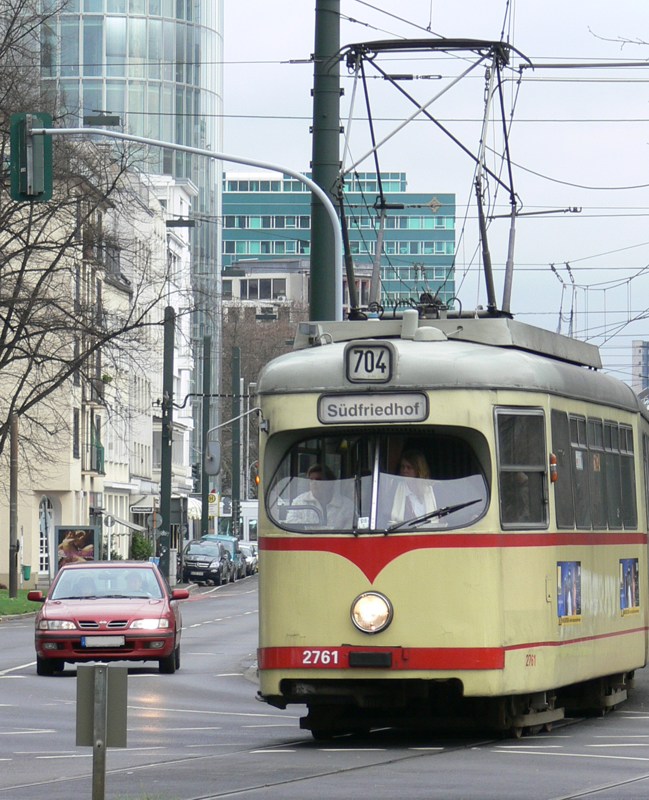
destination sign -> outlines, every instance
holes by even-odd
[[[322,424],[364,424],[424,421],[428,416],[428,403],[426,395],[420,392],[410,392],[406,393],[390,393],[323,395],[318,399],[318,418]]]

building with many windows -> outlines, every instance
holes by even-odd
[[[369,294],[369,277],[378,257],[380,276],[379,301],[385,306],[417,298],[425,292],[448,304],[454,296],[455,198],[453,194],[408,193],[406,173],[380,173],[380,182],[376,173],[359,173],[345,185],[344,197],[351,252],[357,276],[361,276],[359,299],[361,305],[366,305]],[[223,198],[223,264],[226,276],[230,267],[245,267],[252,277],[256,261],[264,269],[269,261],[305,262],[310,255],[310,225],[311,193],[305,185],[291,177],[277,173],[225,173]],[[381,212],[380,193],[382,188],[385,208]]]

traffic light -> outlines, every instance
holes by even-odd
[[[51,200],[53,187],[52,168],[52,135],[33,135],[31,131],[35,127],[52,128],[52,116],[46,113],[20,113],[10,115],[10,152],[11,196],[14,201],[45,202]]]
[[[193,482],[194,492],[199,492],[200,490],[201,477],[200,470],[200,465],[197,463],[193,463],[191,468],[192,472],[192,476]]]

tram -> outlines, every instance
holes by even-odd
[[[260,374],[257,391],[261,412],[260,461],[263,498],[259,510],[259,698],[277,708],[299,703],[308,709],[300,724],[317,738],[384,725],[407,727],[474,724],[515,734],[549,728],[566,713],[604,713],[625,700],[635,670],[646,665],[648,644],[647,499],[649,480],[649,416],[631,388],[602,372],[598,348],[505,318],[426,318],[408,309],[395,319],[301,323],[293,351],[269,363]],[[424,466],[416,475],[403,473],[403,457],[416,451]]]

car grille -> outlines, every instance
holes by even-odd
[[[128,624],[128,620],[112,620],[100,626],[100,622],[93,620],[79,620],[78,623],[79,628],[86,630],[93,630],[100,629],[100,627],[111,630],[122,629],[126,628]]]

